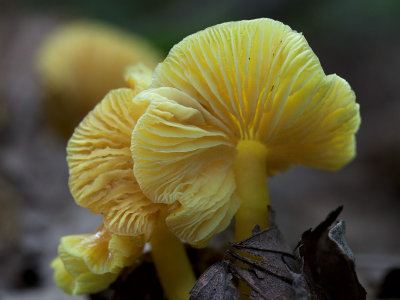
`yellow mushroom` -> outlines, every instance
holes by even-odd
[[[54,127],[66,138],[70,137],[74,129],[85,115],[98,103],[109,90],[125,86],[122,74],[126,66],[140,62],[152,70],[160,60],[160,54],[140,38],[131,34],[103,24],[89,21],[76,21],[59,27],[47,37],[38,51],[37,65],[38,73],[43,84],[45,95],[45,112],[47,118]]]
[[[134,90],[126,88],[111,91],[81,123],[76,129],[67,146],[67,157],[70,173],[69,186],[76,203],[87,208],[94,213],[103,215],[103,221],[107,228],[114,233],[125,235],[143,236],[147,241],[157,220],[160,205],[154,204],[144,196],[133,175],[133,163],[130,151],[131,134],[137,118],[140,107],[136,107],[132,100],[135,94]]]
[[[296,164],[331,170],[337,169],[351,160],[355,153],[354,135],[360,122],[355,96],[347,82],[335,75],[325,75],[317,58],[301,35],[279,22],[267,19],[220,24],[190,36],[173,48],[164,62],[157,67],[150,87],[150,76],[139,68],[126,78],[133,89],[122,89],[111,91],[81,123],[68,143],[68,162],[70,169],[70,189],[77,203],[103,216],[104,227],[113,234],[135,238],[152,243],[152,252],[162,284],[169,299],[186,299],[195,279],[181,243],[174,235],[195,246],[204,246],[214,234],[224,229],[236,213],[237,239],[248,237],[254,224],[268,227],[268,192],[266,177]],[[65,269],[71,273],[64,261]]]
[[[58,251],[59,256],[51,262],[51,266],[55,271],[54,279],[57,285],[67,293],[74,295],[93,293],[98,292],[108,287],[119,275],[124,267],[132,265],[137,258],[141,255],[143,247],[143,242],[132,237],[119,236],[110,232],[102,225],[94,234],[83,234],[63,237],[59,246]]]
[[[295,164],[329,170],[338,170],[355,156],[355,134],[360,124],[359,107],[355,100],[355,95],[346,81],[336,75],[325,75],[320,63],[303,36],[280,22],[268,19],[259,19],[248,21],[230,22],[211,27],[189,36],[173,47],[165,60],[155,70],[151,87],[135,97],[134,102],[146,106],[133,131],[131,148],[134,161],[134,174],[144,194],[155,203],[168,205],[167,226],[180,238],[195,246],[204,246],[214,234],[224,229],[236,213],[236,233],[238,241],[247,237],[256,223],[264,228],[268,226],[268,206],[269,202],[266,178]]]
[[[181,241],[177,238],[166,228],[164,218],[166,207],[162,204],[153,203],[142,193],[133,173],[133,162],[130,149],[131,141],[131,133],[137,120],[146,108],[132,100],[135,95],[150,85],[152,72],[142,65],[128,68],[126,78],[131,88],[119,89],[109,92],[106,96],[87,116],[76,129],[67,146],[67,158],[70,174],[69,184],[71,192],[77,204],[87,208],[94,213],[103,215],[103,227],[115,235],[136,238],[139,247],[150,240],[152,248],[152,255],[166,295],[172,300],[188,299],[189,292],[195,282],[195,278]],[[63,258],[62,250],[66,248],[61,242],[59,254],[64,263],[65,269],[75,276],[88,276],[86,268],[80,273],[71,271],[71,262]],[[108,271],[103,281],[97,280],[96,288],[103,289],[115,279],[114,272]],[[66,272],[60,271],[59,287],[70,286]],[[88,253],[92,260],[96,260],[95,253]],[[54,265],[60,264],[57,259]]]

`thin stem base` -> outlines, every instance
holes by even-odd
[[[234,165],[237,187],[237,192],[242,201],[241,205],[235,216],[236,234],[236,240],[240,241],[250,236],[255,225],[259,225],[263,229],[268,228],[269,224],[268,214],[269,196],[267,182],[266,162],[267,150],[264,145],[256,141],[247,140],[245,141],[240,141],[237,146],[238,153],[235,159]]]
[[[153,234],[151,241],[152,253],[153,260],[164,291],[164,293],[169,300],[188,300],[190,291],[195,284],[196,280],[191,264],[187,256],[185,248],[182,242],[170,232],[165,223],[165,212],[162,212],[161,214],[159,223]]]

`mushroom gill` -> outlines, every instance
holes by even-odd
[[[142,65],[129,67],[125,77],[131,88],[113,90],[89,113],[76,129],[67,146],[67,158],[70,174],[69,184],[71,192],[77,204],[87,208],[95,214],[102,214],[104,227],[110,234],[125,238],[131,238],[135,240],[135,245],[131,248],[140,247],[146,242],[150,242],[152,247],[152,254],[165,294],[169,299],[180,300],[187,299],[190,290],[195,282],[195,277],[183,245],[179,239],[166,227],[164,214],[167,209],[166,205],[150,201],[142,192],[137,182],[133,172],[134,163],[130,152],[131,134],[137,120],[147,108],[145,103],[133,100],[134,96],[150,85],[152,72]],[[100,288],[101,283],[105,289],[108,283],[115,280],[114,272],[108,271],[104,273],[104,278],[96,278],[99,272],[94,262],[103,260],[102,251],[98,250],[88,253],[81,268],[75,271],[74,264],[74,256],[70,260],[71,252],[63,256],[65,238],[61,242],[59,253],[63,266],[58,258],[54,263],[56,270],[56,282],[61,288],[76,289],[70,288],[71,284],[80,284],[82,276],[99,283],[95,288]],[[85,287],[75,287],[79,290],[90,290]],[[79,252],[80,247],[76,246],[73,250]]]
[[[154,202],[167,204],[170,208],[166,221],[171,230],[182,239],[196,246],[204,246],[213,235],[226,227],[239,207],[247,210],[248,195],[257,194],[252,185],[259,187],[266,184],[266,176],[274,174],[296,164],[334,171],[350,161],[355,155],[355,134],[360,123],[359,110],[354,93],[347,82],[336,75],[325,75],[320,63],[303,36],[280,22],[268,19],[258,19],[249,21],[230,22],[211,27],[189,36],[173,47],[165,60],[156,68],[151,88],[136,96],[135,101],[144,103],[148,108],[138,120],[132,135],[132,151],[135,176],[144,194]],[[267,192],[262,191],[245,217],[251,219],[251,212],[267,209]],[[251,175],[253,167],[262,165],[257,174]],[[247,168],[251,178],[245,179],[242,170]],[[258,156],[257,160],[249,159],[254,153]],[[246,161],[253,161],[251,166],[246,166]]]
[[[68,144],[67,150],[70,175],[69,183],[71,192],[77,204],[87,208],[96,214],[102,214],[105,226],[114,233],[122,235],[143,235],[147,241],[151,234],[158,215],[159,207],[144,196],[133,174],[133,163],[130,151],[130,145],[131,133],[136,121],[140,108],[132,100],[136,92],[131,89],[119,89],[110,92],[82,122],[76,129]]]

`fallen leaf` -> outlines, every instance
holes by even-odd
[[[284,241],[280,232],[276,227],[261,231],[257,226],[254,230],[252,236],[241,242],[233,244],[226,252],[224,260],[215,264],[202,274],[192,290],[190,300],[210,300],[239,299],[239,289],[232,283],[235,279],[245,282],[250,288],[250,300],[272,299],[319,300],[366,299],[366,293],[357,278],[354,263],[354,257],[345,240],[345,226],[342,220],[332,226],[343,207],[339,208],[329,214],[327,218],[313,230],[309,230],[303,233],[302,238],[295,250],[295,255]]]
[[[333,300],[352,299],[357,300],[366,298],[366,292],[359,282],[355,271],[354,256],[345,239],[345,225],[344,221],[339,221],[333,227],[329,228],[343,209],[340,207],[329,214],[325,221],[324,221],[313,230],[309,230],[303,233],[302,238],[298,246],[299,258],[303,262],[302,274],[309,286],[312,299],[329,299]]]
[[[191,291],[191,299],[198,299],[221,300],[238,300],[240,299],[238,291],[231,281],[233,277],[231,273],[228,270],[228,261],[222,261],[213,265],[207,270],[202,275],[198,280],[194,286]]]

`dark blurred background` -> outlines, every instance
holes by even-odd
[[[142,36],[165,54],[176,43],[189,34],[221,22],[266,17],[281,21],[303,34],[319,58],[326,74],[335,73],[347,80],[354,89],[361,107],[362,125],[357,135],[358,154],[355,160],[339,172],[332,173],[298,167],[270,179],[271,202],[277,213],[277,221],[288,241],[294,246],[304,230],[317,225],[329,211],[343,204],[345,209],[342,218],[346,221],[348,243],[355,253],[359,277],[369,293],[368,299],[375,299],[380,295],[399,295],[399,285],[390,293],[382,290],[382,283],[387,273],[394,268],[400,268],[400,84],[400,0],[323,0],[220,0],[186,1],[182,0],[124,1],[120,0],[72,1],[29,0],[23,1],[0,1],[0,299],[72,299],[54,286],[49,263],[56,253],[59,238],[63,235],[91,232],[101,220],[75,204],[68,191],[68,173],[65,158],[65,142],[43,119],[43,93],[34,67],[37,48],[53,29],[68,21],[85,18],[105,22]]]

